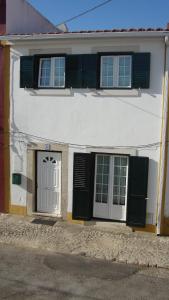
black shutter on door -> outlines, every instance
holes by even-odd
[[[21,56],[20,61],[20,87],[23,88],[33,88],[34,86],[34,56]]]
[[[145,227],[146,223],[146,204],[148,180],[148,171],[149,159],[146,157],[133,157],[131,156],[129,160],[129,168],[128,189],[127,211],[127,225],[132,226]]]
[[[90,220],[92,216],[93,200],[94,175],[94,157],[92,154],[82,153],[75,153],[74,156],[74,164],[73,185],[73,219]]]
[[[66,60],[66,87],[69,88],[82,88],[82,55],[67,55]]]
[[[134,53],[133,56],[133,62],[132,60],[133,68],[133,72],[132,87],[135,88],[149,88],[150,84],[150,53]]]
[[[96,54],[84,54],[83,57],[83,88],[96,88],[97,80],[97,73],[98,59],[98,55]]]

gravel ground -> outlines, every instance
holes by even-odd
[[[111,223],[111,226],[96,226],[92,225],[88,226],[70,224],[66,222],[58,220],[56,222],[53,226],[32,223],[32,221],[38,217],[23,217],[5,214],[0,214],[0,243],[10,244],[18,246],[45,249],[60,253],[68,253],[81,255],[90,257],[135,264],[154,266],[158,267],[169,268],[169,237],[158,237],[154,234],[149,233],[133,232],[123,224]]]

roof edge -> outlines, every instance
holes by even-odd
[[[54,40],[63,39],[84,38],[89,38],[87,39],[94,38],[99,38],[120,37],[163,37],[167,35],[169,35],[169,29],[165,29],[163,30],[154,30],[138,31],[140,30],[134,31],[89,31],[71,32],[67,32],[41,33],[35,34],[37,33],[29,34],[24,34],[4,35],[0,36],[1,41],[2,40],[15,41],[21,41],[21,40],[25,41],[44,40]]]

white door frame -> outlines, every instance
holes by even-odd
[[[62,153],[59,151],[51,151],[41,150],[37,150],[36,153],[36,186],[36,212],[38,212],[49,215],[55,215],[59,217],[61,216],[61,182],[62,162]],[[59,191],[58,206],[56,210],[52,211],[49,209],[48,213],[47,211],[39,211],[38,208],[38,177],[39,173],[38,158],[38,154],[42,153],[40,154],[44,153],[44,156],[46,153],[46,156],[50,155],[54,156],[56,154],[60,154],[60,158],[59,175]],[[49,190],[49,188],[46,189]]]

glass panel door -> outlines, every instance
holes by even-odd
[[[96,160],[95,177],[95,184],[94,203],[94,208],[93,213],[94,217],[108,219],[109,217],[109,187],[110,161],[111,157],[108,155],[104,155],[100,154],[96,156]]]
[[[111,200],[111,208],[110,206],[111,212],[111,218],[117,220],[125,221],[126,219],[126,214],[127,194],[128,173],[128,157],[126,156],[114,156],[112,157],[113,163],[112,161],[113,166],[112,171],[112,180],[111,195],[112,193]]]
[[[126,219],[127,190],[128,176],[128,157],[120,155],[109,155],[98,154],[96,157],[95,180],[94,206],[93,215],[94,217],[118,220],[125,221]]]

